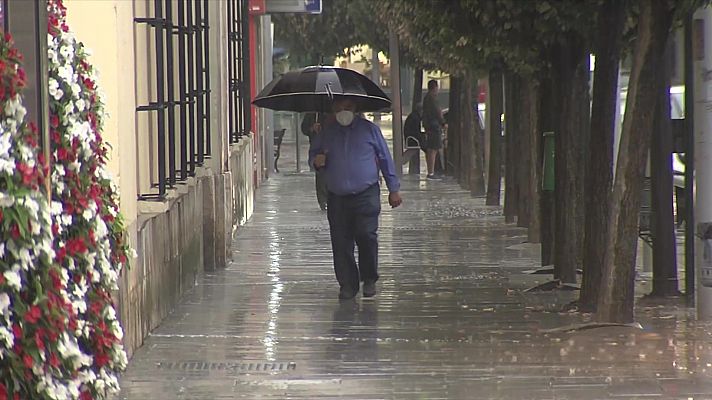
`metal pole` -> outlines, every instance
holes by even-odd
[[[695,221],[702,223],[712,222],[712,91],[706,87],[712,82],[712,76],[708,73],[712,68],[712,39],[712,8],[707,7],[695,13],[695,19],[693,28],[695,61],[695,86],[694,91],[695,123],[695,184],[696,188],[695,213]],[[712,320],[712,287],[707,287],[710,283],[709,277],[702,274],[703,270],[712,267],[709,253],[705,258],[703,241],[698,238],[696,242],[696,257],[698,283],[696,291],[697,295],[696,299],[697,315],[699,320]]]
[[[684,97],[685,109],[685,203],[684,207],[685,233],[685,292],[688,302],[694,303],[695,283],[695,237],[694,232],[695,228],[694,219],[694,139],[694,104],[695,100],[694,93],[694,59],[692,45],[693,41],[692,30],[692,13],[686,20],[684,45],[685,49],[684,63],[685,99]]]
[[[156,46],[157,96],[156,100],[158,153],[157,157],[158,161],[158,169],[157,173],[158,179],[159,197],[163,197],[166,193],[166,140],[165,117],[164,109],[165,103],[164,39],[163,21],[159,21],[163,18],[163,9],[161,1],[156,1],[154,5],[156,24],[154,27],[155,40]]]
[[[393,113],[392,118],[393,149],[394,161],[397,175],[402,175],[403,142],[402,125],[401,93],[400,88],[400,72],[399,49],[399,41],[395,30],[389,31],[389,41],[390,65],[391,95]]]
[[[295,134],[296,140],[296,171],[298,174],[301,170],[301,145],[299,127],[299,113],[293,113],[293,127]]]
[[[178,19],[176,32],[178,36],[178,61],[179,72],[178,76],[179,90],[178,100],[180,117],[179,125],[180,129],[180,180],[185,181],[188,177],[188,108],[190,99],[188,93],[186,63],[187,63],[186,44],[188,33],[185,20],[185,0],[178,0],[177,7]]]
[[[173,187],[176,183],[176,144],[175,127],[176,123],[175,116],[175,108],[176,104],[174,74],[174,57],[173,34],[174,27],[173,22],[173,17],[172,0],[165,0],[165,22],[162,26],[161,33],[165,35],[166,65],[167,104],[168,120],[167,135],[168,133],[168,186]]]

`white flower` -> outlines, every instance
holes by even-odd
[[[63,90],[59,89],[58,88],[52,96],[54,99],[58,101],[62,99],[64,95],[64,94]]]
[[[83,99],[79,99],[75,104],[77,110],[80,112],[84,111],[86,107],[86,104]]]
[[[68,114],[73,112],[74,110],[74,104],[71,102],[69,102],[65,105],[64,112]]]
[[[11,303],[10,300],[9,296],[5,293],[0,293],[0,315],[6,315],[7,312]]]
[[[15,160],[11,157],[6,159],[1,157],[0,158],[0,173],[4,173],[8,175],[12,175],[14,174],[15,166]]]
[[[5,327],[0,327],[0,340],[2,340],[5,344],[7,348],[12,348],[14,345],[14,337],[12,333]]]
[[[0,258],[4,258],[5,254],[5,245],[4,243],[0,243]]]
[[[85,209],[83,213],[82,214],[83,218],[88,221],[92,221],[94,214],[91,209]]]
[[[65,46],[67,45],[60,47],[60,53],[65,59],[69,59],[73,57],[74,53],[74,49],[70,46]]]
[[[3,274],[9,286],[19,291],[21,288],[21,278],[17,271],[15,267],[12,268],[14,269],[5,271],[4,274]],[[19,270],[19,267],[17,267],[17,270]]]
[[[2,192],[0,192],[0,207],[7,208],[7,207],[11,207],[14,203],[15,201],[13,196],[9,194]]]
[[[49,94],[54,97],[54,96],[59,88],[59,83],[54,78],[50,77],[48,82],[49,86]]]
[[[39,214],[40,208],[39,204],[34,199],[27,197],[26,197],[23,202],[25,207],[29,212],[31,217],[36,220],[39,218]]]
[[[0,137],[0,157],[8,155],[10,150],[12,146],[11,136],[10,132],[4,132]]]
[[[33,262],[33,258],[31,256],[29,249],[25,248],[21,248],[18,255],[19,260],[23,270],[28,270],[30,266]]]
[[[57,71],[60,78],[65,81],[70,82],[73,80],[74,76],[74,71],[72,66],[70,65],[63,65],[58,67]]]

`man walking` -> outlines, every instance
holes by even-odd
[[[427,179],[439,179],[435,174],[435,166],[436,158],[443,145],[442,136],[442,131],[447,128],[447,124],[443,117],[437,98],[439,91],[438,81],[431,79],[428,83],[428,92],[425,97],[423,103],[423,124],[426,134],[426,141],[425,145],[426,149],[427,174]]]
[[[355,102],[347,98],[336,98],[332,106],[337,122],[323,127],[321,133],[315,137],[310,150],[310,164],[325,175],[329,193],[327,214],[330,226],[335,275],[340,286],[339,299],[346,300],[353,298],[359,292],[360,282],[363,282],[363,297],[373,297],[376,293],[378,250],[377,230],[381,207],[380,198],[379,171],[383,176],[389,191],[389,205],[397,208],[402,202],[399,192],[400,185],[392,158],[382,133],[376,125],[357,115]],[[357,264],[354,255],[354,245],[358,246],[359,259]]]

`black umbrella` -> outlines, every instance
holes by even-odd
[[[378,111],[390,107],[391,101],[383,91],[367,77],[353,70],[329,66],[314,66],[288,72],[269,83],[258,95],[253,102],[256,106],[281,111],[308,112],[329,111],[333,99],[348,98],[355,102],[359,111]]]

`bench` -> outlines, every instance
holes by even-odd
[[[409,162],[413,156],[418,155],[421,150],[420,142],[417,138],[413,137],[407,137],[405,143],[403,154],[403,163]]]
[[[274,168],[277,173],[279,173],[278,165],[278,161],[280,157],[281,153],[281,145],[287,129],[280,129],[274,131],[274,158],[275,156],[274,163]]]
[[[652,247],[653,243],[652,232],[653,228],[652,207],[652,199],[651,178],[645,177],[644,179],[641,197],[641,205],[639,213],[638,236],[646,243]]]

